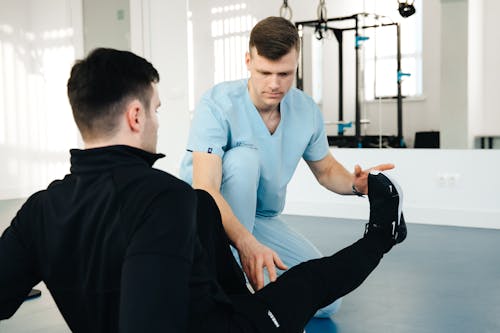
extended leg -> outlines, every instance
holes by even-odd
[[[352,245],[329,257],[312,260],[294,267],[285,273],[274,283],[270,284],[255,294],[269,307],[283,332],[302,332],[304,326],[314,313],[318,309],[349,293],[360,285],[379,263],[384,254],[390,250],[394,244],[402,241],[406,235],[406,228],[401,217],[401,200],[399,187],[382,174],[374,175],[369,174],[370,219],[364,237]]]
[[[329,257],[312,260],[296,266],[287,271],[275,282],[258,291],[256,295],[267,304],[283,328],[283,332],[302,332],[303,328],[316,311],[352,291],[360,285],[378,264],[384,253],[386,246],[385,237],[376,237],[369,233],[352,245]]]
[[[271,248],[276,252],[284,263],[290,268],[306,261],[323,257],[319,250],[306,238],[292,228],[278,216],[277,217],[267,218],[260,217],[256,218],[254,229],[254,235],[262,244]],[[342,300],[338,298],[336,301],[317,311],[314,316],[318,318],[324,318],[329,317],[339,310]],[[266,273],[265,278],[266,285],[270,282]],[[284,271],[277,270],[278,276],[282,275]]]
[[[313,315],[315,311],[347,293],[359,285],[377,264],[383,254],[387,237],[382,237],[382,247],[376,234],[368,233],[364,238],[347,248],[330,257],[312,260],[294,267],[281,276],[277,282],[269,284],[255,295],[251,295],[246,288],[243,274],[233,257],[228,247],[228,240],[224,232],[220,218],[220,214],[214,201],[207,192],[197,189],[198,205],[197,211],[198,219],[198,232],[199,238],[209,262],[210,273],[215,277],[223,289],[233,301],[237,312],[247,318],[263,332],[302,332],[304,326]],[[234,316],[226,316],[224,320],[229,320],[228,325],[239,325]],[[226,327],[225,323],[211,323],[216,326]],[[279,320],[280,327],[276,327],[274,320]]]

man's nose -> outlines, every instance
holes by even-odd
[[[280,79],[278,75],[271,75],[269,85],[272,90],[276,90],[279,89],[280,85]]]

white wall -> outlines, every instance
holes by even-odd
[[[446,148],[469,148],[468,111],[468,30],[469,26],[468,17],[468,5],[467,0],[456,0],[450,1],[442,1],[441,20],[441,56],[443,60],[441,64],[441,100],[440,107],[441,111],[440,115],[441,131],[441,147]]]
[[[430,224],[493,228],[500,229],[500,196],[497,191],[500,186],[500,177],[495,176],[500,168],[500,151],[427,149],[417,150],[391,149],[332,149],[333,155],[351,171],[357,163],[366,168],[390,161],[397,166],[391,173],[400,183],[404,192],[404,209],[406,220],[410,222]],[[303,215],[367,219],[369,210],[368,200],[352,196],[340,196],[330,192],[319,185],[305,163],[301,162],[288,188],[285,213]]]
[[[500,72],[500,64],[499,60],[500,50],[500,30],[498,24],[498,14],[500,11],[500,2],[496,0],[484,0],[480,1],[469,1],[470,6],[477,6],[476,2],[479,2],[482,6],[481,11],[477,20],[480,22],[482,29],[481,33],[473,34],[470,38],[471,41],[476,38],[482,41],[479,47],[483,51],[478,62],[483,67],[472,67],[470,71],[479,71],[484,75],[481,86],[484,94],[483,96],[484,100],[483,104],[475,105],[471,105],[471,110],[477,110],[480,112],[474,112],[474,116],[480,116],[481,121],[478,130],[472,134],[493,135],[500,136],[500,107],[498,101],[498,84]]]
[[[162,105],[159,114],[160,122],[158,150],[168,156],[158,161],[155,166],[177,175],[181,159],[185,152],[185,147],[190,123],[188,101],[188,74],[187,37],[187,0],[179,0],[174,2],[159,0],[146,0],[142,1],[134,0],[130,2],[131,18],[131,47],[132,51],[145,57],[152,62],[159,72],[160,76],[159,92]]]
[[[41,2],[34,0],[24,0],[16,1],[0,0],[0,166],[2,177],[0,184],[0,199],[24,197],[33,192],[47,186],[52,179],[61,177],[69,171],[68,150],[76,145],[77,139],[76,128],[73,124],[71,112],[66,96],[66,83],[74,58],[81,55],[81,11],[80,0],[54,0]]]
[[[443,148],[472,148],[478,146],[477,136],[497,136],[496,145],[500,134],[500,115],[497,98],[497,91],[496,87],[500,70],[498,59],[500,52],[499,43],[493,41],[500,39],[500,34],[497,28],[497,12],[500,8],[500,2],[492,0],[441,0],[441,24],[442,28],[441,39],[441,133],[441,139]]]
[[[81,0],[83,8],[84,40],[84,46],[85,54],[87,54],[96,47],[110,47],[122,50],[130,50],[130,21],[129,0]]]
[[[486,73],[484,66],[483,55],[485,35],[483,20],[483,1],[469,1],[468,33],[467,37],[468,41],[468,70],[467,74],[469,87],[468,101],[467,109],[472,111],[467,113],[469,135],[468,139],[469,143],[474,141],[474,135],[479,134],[483,123],[483,115],[482,110],[484,110],[484,91],[483,84]],[[475,113],[474,110],[480,110],[481,112]]]
[[[469,105],[469,120],[471,137],[478,135],[493,135],[500,136],[500,109],[498,101],[498,77],[500,73],[500,64],[498,60],[500,53],[500,31],[498,28],[498,13],[500,10],[500,2],[493,0],[477,0],[469,2],[469,55],[473,55],[469,62],[469,77],[473,77],[474,80],[469,79],[469,93],[473,94],[474,98]]]

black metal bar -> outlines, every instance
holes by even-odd
[[[339,60],[338,64],[339,68],[339,78],[338,85],[339,83],[338,92],[338,120],[339,122],[343,121],[343,30],[339,29],[334,29],[334,34],[338,42],[339,47],[338,52]],[[338,130],[338,135],[343,135],[343,131]]]
[[[356,140],[358,148],[362,148],[360,117],[361,119],[361,106],[359,92],[359,81],[360,55],[359,57],[360,49],[360,43],[358,43],[359,39],[359,21],[356,15],[355,24],[355,77],[355,132]]]
[[[354,14],[356,15],[342,17],[330,18],[322,20],[315,20],[303,21],[295,22],[296,26],[299,25],[310,26],[315,27],[318,23],[331,22],[338,22],[348,20],[358,20],[358,16],[361,14]],[[375,25],[359,27],[360,28],[375,28],[381,26],[385,26],[396,25],[400,24],[396,22],[392,22],[390,23],[384,23]],[[354,28],[346,28],[342,30],[354,30]]]
[[[400,146],[402,147],[404,146],[402,124],[403,112],[402,97],[402,93],[401,80],[400,73],[402,72],[401,63],[401,40],[400,42],[401,37],[400,24],[396,24],[397,30],[397,118],[398,138],[400,141]]]
[[[397,23],[389,23],[391,24],[374,25],[364,26],[360,26],[359,29],[364,29],[375,28],[391,26],[397,25]],[[355,27],[347,28],[338,28],[326,26],[322,28],[334,31],[334,30],[349,31],[357,29]],[[315,28],[316,25],[313,26],[312,24],[311,26],[305,25],[312,28]]]
[[[353,20],[357,20],[357,15],[353,15],[351,16],[340,17],[334,18],[324,19],[324,20],[320,22],[327,22],[342,21],[351,19]],[[297,24],[308,25],[317,24],[321,20],[311,20],[307,21],[304,21],[296,22],[296,26]]]

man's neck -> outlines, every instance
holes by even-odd
[[[141,149],[143,148],[139,145],[135,143],[130,140],[125,140],[117,138],[112,138],[108,139],[100,139],[88,140],[84,140],[84,149],[88,149],[99,148],[118,145],[125,145]]]
[[[268,129],[271,135],[272,134],[276,131],[276,130],[281,120],[281,116],[280,112],[279,105],[275,107],[267,110],[268,111],[261,111],[261,110],[257,108],[258,111],[264,123]]]

